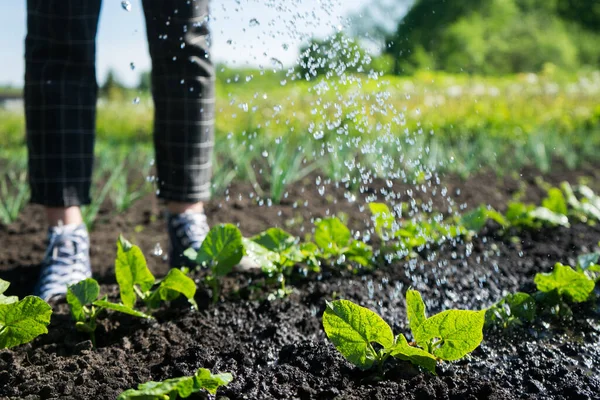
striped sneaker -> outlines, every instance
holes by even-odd
[[[41,265],[41,273],[34,294],[47,301],[65,295],[67,291],[67,286],[78,282],[92,276],[89,253],[90,244],[88,232],[85,224],[79,225],[64,225],[50,228],[48,232],[48,248]]]
[[[169,214],[168,219],[169,253],[169,265],[173,268],[185,266],[193,268],[196,264],[185,256],[182,253],[189,248],[193,248],[194,250],[198,250],[210,230],[206,216],[203,212],[188,212],[178,214]]]

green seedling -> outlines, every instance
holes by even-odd
[[[0,222],[4,224],[10,224],[16,220],[20,212],[25,206],[29,200],[30,193],[29,184],[27,180],[27,174],[26,170],[19,170],[15,171],[8,171],[5,177],[0,177]]]
[[[505,217],[499,212],[491,208],[483,205],[463,215],[459,220],[459,224],[463,226],[467,230],[472,233],[477,233],[484,227],[488,220],[494,221],[503,227],[507,227],[509,223]]]
[[[117,257],[115,263],[115,273],[120,292],[120,297],[123,305],[129,308],[134,308],[137,298],[143,301],[150,312],[160,306],[161,301],[173,301],[181,295],[185,296],[190,304],[197,309],[197,305],[194,299],[196,288],[195,282],[180,269],[171,269],[167,275],[162,279],[157,280],[148,268],[146,260],[140,248],[132,244],[120,235],[117,245]]]
[[[386,253],[390,251],[403,256],[410,255],[414,255],[414,250],[424,246],[429,243],[439,243],[449,238],[453,238],[466,234],[467,230],[461,225],[453,223],[448,223],[438,222],[436,218],[430,216],[426,219],[414,220],[405,220],[400,223],[396,220],[393,214],[385,204],[381,203],[369,203],[369,207],[371,212],[375,230],[383,241]]]
[[[334,259],[338,265],[343,264],[346,260],[355,262],[364,267],[370,266],[373,256],[372,247],[361,241],[353,239],[350,231],[346,225],[337,217],[330,217],[321,220],[315,223],[315,229],[314,240],[316,245],[320,250],[320,256],[326,259]]]
[[[561,298],[565,298],[575,303],[586,302],[596,286],[594,280],[586,275],[584,271],[580,270],[575,270],[569,266],[566,266],[560,263],[556,263],[554,269],[551,273],[540,273],[536,274],[534,281],[539,291],[545,293],[556,292]]]
[[[210,230],[198,251],[190,248],[185,251],[184,255],[195,262],[202,268],[208,269],[209,274],[206,276],[205,281],[212,291],[212,298],[214,304],[219,301],[221,289],[221,282],[222,278],[230,273],[235,265],[239,263],[243,255],[244,250],[241,233],[235,225],[229,224],[221,224],[214,227]]]
[[[406,296],[408,321],[415,343],[408,343],[404,335],[400,334],[394,337],[391,327],[378,315],[369,309],[357,305],[347,300],[338,300],[327,303],[327,307],[323,315],[323,326],[328,337],[347,360],[363,370],[376,367],[381,375],[384,363],[390,356],[411,362],[435,374],[435,367],[438,360],[452,361],[462,358],[479,346],[483,338],[482,332],[484,321],[485,311],[447,310],[428,318],[425,313],[425,306],[418,291],[409,289]]]
[[[533,322],[536,317],[537,305],[534,297],[526,293],[518,292],[506,296],[487,310],[485,318],[486,320],[486,325],[495,325],[503,328],[507,328]]]
[[[49,325],[52,312],[51,307],[44,301],[40,298],[35,296],[27,296],[21,300],[14,296],[5,296],[4,293],[9,287],[9,282],[0,279],[0,349],[14,347],[31,341],[38,336],[47,333],[47,326]]]
[[[99,316],[103,311],[108,309],[137,317],[150,319],[152,317],[125,305],[108,302],[106,296],[99,297],[100,288],[98,282],[92,278],[88,278],[68,287],[67,294],[67,301],[70,307],[71,315],[75,322],[76,330],[90,334],[92,345],[96,346],[95,332],[97,327],[97,320]]]
[[[203,390],[208,391],[211,395],[215,395],[219,386],[225,386],[233,380],[232,374],[228,373],[212,374],[209,369],[199,368],[193,376],[173,378],[160,382],[153,382],[153,381],[138,385],[138,389],[130,389],[120,394],[116,400],[174,400],[179,397],[186,398],[193,394]]]
[[[246,254],[258,264],[262,270],[269,278],[274,279],[280,284],[280,288],[276,291],[276,297],[283,297],[291,292],[286,286],[286,280],[291,274],[293,267],[300,263],[306,263],[314,273],[320,271],[320,264],[317,258],[319,251],[318,247],[314,243],[308,242],[299,245],[299,239],[279,228],[271,228],[249,239],[245,238],[243,240],[244,247]]]
[[[520,202],[509,202],[505,216],[510,226],[519,228],[538,229],[545,225],[550,226],[556,226],[560,225],[566,227],[570,226],[567,215],[561,214],[544,207],[537,207],[531,204],[527,204]]]

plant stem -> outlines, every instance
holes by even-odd
[[[218,302],[220,294],[220,283],[218,279],[217,278],[213,278],[210,282],[212,290],[212,303],[215,304]]]

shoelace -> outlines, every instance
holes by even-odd
[[[66,232],[60,227],[50,230],[48,248],[42,262],[42,270],[35,293],[46,300],[54,296],[66,293],[67,286],[91,276],[88,254],[89,244],[88,234],[85,228],[79,227],[72,231]]]

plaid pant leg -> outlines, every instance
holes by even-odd
[[[143,0],[150,54],[152,59],[152,88],[155,107],[154,138],[157,172],[159,184],[159,197],[170,201],[192,202],[209,200],[210,195],[211,163],[214,136],[214,110],[215,106],[214,87],[214,68],[209,58],[208,39],[208,0],[174,0],[170,1],[154,0]]]
[[[95,43],[101,0],[27,0],[27,34],[25,44],[25,88],[24,92],[29,169],[29,180],[31,188],[31,201],[48,206],[73,206],[91,203],[89,195],[93,160],[97,86],[95,74]]]

